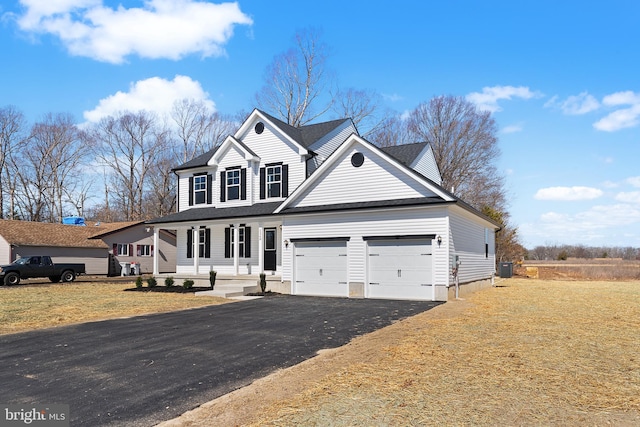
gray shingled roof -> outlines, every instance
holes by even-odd
[[[271,215],[282,202],[271,202],[267,203],[257,203],[251,206],[245,206],[222,208],[209,207],[207,208],[192,208],[184,211],[178,212],[162,217],[146,221],[147,224],[181,222],[235,218],[262,216]]]
[[[284,122],[261,110],[257,110],[262,114],[267,117],[270,121],[295,141],[306,148],[308,148],[321,138],[329,133],[346,121],[350,121],[350,119],[346,118],[302,126],[299,128],[294,127]]]
[[[303,147],[308,148],[314,143],[346,121],[351,119],[341,119],[320,123],[303,126],[299,128],[293,127],[261,110],[257,110],[262,114],[266,116],[270,121],[291,138]],[[207,152],[174,168],[173,171],[182,170],[206,166],[219,147],[215,148]],[[258,156],[242,142],[236,139],[237,142],[253,155]]]
[[[284,214],[306,213],[313,212],[323,212],[339,210],[362,209],[371,208],[392,207],[426,205],[430,205],[442,203],[449,203],[439,197],[423,197],[421,198],[415,198],[373,201],[335,204],[286,208],[279,213]]]
[[[385,152],[398,160],[405,165],[409,166],[415,161],[418,156],[424,149],[428,143],[424,142],[420,143],[415,143],[384,147],[381,149]]]

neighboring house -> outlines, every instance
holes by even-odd
[[[121,275],[121,266],[125,264],[138,264],[140,274],[153,273],[153,257],[157,255],[159,273],[175,271],[176,257],[176,234],[167,230],[160,230],[158,244],[154,244],[152,228],[140,221],[125,223],[113,223],[120,225],[94,235],[90,239],[99,240],[105,243],[109,251],[111,262],[109,268],[109,275]]]
[[[152,272],[153,234],[149,226],[140,221],[133,222],[99,223],[84,226],[11,220],[0,220],[0,264],[8,264],[18,258],[34,255],[50,255],[55,262],[73,262],[84,263],[86,267],[86,274],[97,275],[120,275],[120,266],[119,261],[140,263],[142,273]],[[160,247],[158,261],[161,271],[167,264],[167,271],[175,270],[175,235],[168,232],[162,232],[159,237]],[[126,253],[126,257],[121,257],[118,253],[122,254]],[[113,257],[114,246],[116,251]]]
[[[230,136],[218,147],[174,169],[178,177],[178,212],[146,222],[154,227],[154,238],[157,242],[162,230],[175,230],[177,239],[176,274],[207,275],[210,270],[232,275],[257,274],[264,271],[280,278],[279,292],[305,295],[401,299],[448,300],[455,279],[451,271],[459,260],[459,283],[489,282],[495,272],[495,235],[498,225],[441,187],[440,175],[430,146],[424,143],[380,149],[359,136],[351,120],[345,119],[295,128],[259,110],[254,110],[234,135]],[[155,256],[154,273],[160,273],[160,260]]]

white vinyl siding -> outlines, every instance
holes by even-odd
[[[260,168],[268,164],[281,163],[288,166],[288,189],[290,194],[306,179],[305,172],[306,167],[304,158],[299,153],[299,147],[287,140],[285,136],[266,122],[263,122],[265,126],[263,133],[259,135],[254,132],[254,124],[249,127],[249,131],[242,137],[242,142],[254,152],[260,159]],[[273,198],[260,199],[260,187],[259,168],[255,168],[251,179],[254,183],[251,195],[253,199],[254,203],[267,202],[273,202]],[[249,185],[247,188],[247,198],[249,198]],[[247,175],[247,181],[249,181],[249,175]]]
[[[311,206],[333,204],[428,197],[435,196],[433,192],[415,179],[400,171],[388,162],[381,159],[379,155],[365,146],[359,145],[357,149],[348,150],[337,163],[327,170],[322,171],[323,175],[317,184],[308,189],[293,202],[290,206]],[[361,152],[364,156],[364,163],[359,167],[354,167],[351,163],[351,156],[357,152]]]
[[[489,231],[489,256],[485,257],[486,225],[478,222],[472,215],[458,210],[450,209],[451,238],[452,244],[451,251],[452,257],[458,255],[461,263],[458,273],[460,283],[465,283],[488,278],[495,272],[495,254],[494,252],[495,244],[492,230]]]
[[[0,237],[0,265],[9,264],[14,260],[9,259],[11,258],[11,251],[9,243],[1,236]]]
[[[424,176],[430,179],[439,185],[441,185],[441,178],[440,173],[435,160],[431,146],[427,146],[420,155],[414,162],[412,168]]]
[[[420,208],[390,209],[375,211],[343,212],[289,216],[283,219],[283,240],[289,240],[299,238],[322,238],[349,237],[347,242],[349,281],[362,283],[366,282],[366,243],[362,237],[384,235],[388,236],[403,235],[447,235],[446,208],[440,207],[429,209]],[[282,257],[283,280],[291,280],[293,258],[291,249],[285,249]],[[436,244],[433,249],[434,262],[447,263],[448,255],[445,244],[439,249]],[[437,284],[447,284],[446,272],[434,275]]]
[[[351,121],[347,121],[310,146],[310,150],[317,154],[314,158],[314,162],[310,164],[310,168],[309,173],[310,173],[329,157],[350,135],[357,132]]]

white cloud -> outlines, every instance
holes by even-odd
[[[525,100],[542,96],[539,92],[533,92],[527,87],[521,86],[517,87],[511,86],[496,86],[492,87],[484,87],[482,92],[473,92],[465,96],[467,100],[477,105],[478,109],[487,110],[491,112],[497,112],[503,109],[498,105],[498,101],[503,99],[510,100],[513,98],[520,98]]]
[[[582,115],[596,110],[600,107],[600,103],[591,95],[586,91],[574,96],[569,96],[565,101],[559,101],[557,96],[555,96],[545,103],[544,107],[553,107],[560,108],[565,115]]]
[[[580,186],[575,186],[571,187],[551,187],[539,189],[533,197],[538,200],[572,201],[591,200],[601,197],[603,195],[603,191],[595,188]]]
[[[520,132],[523,130],[523,126],[520,124],[517,124],[513,125],[507,126],[502,129],[502,133],[507,134]]]
[[[142,110],[151,111],[162,115],[170,113],[175,101],[187,98],[188,99],[201,100],[213,113],[215,109],[215,104],[209,97],[208,93],[204,91],[200,83],[186,76],[178,75],[171,81],[156,77],[139,81],[131,84],[128,92],[118,92],[99,101],[98,105],[92,110],[83,113],[85,119],[89,122],[98,122],[101,118],[125,111],[137,112]]]
[[[609,107],[629,106],[626,108],[617,109],[593,124],[594,128],[603,131],[611,132],[626,128],[637,126],[640,122],[640,93],[635,93],[631,91],[624,91],[615,93],[608,95],[603,98],[602,104]]]
[[[630,184],[635,187],[640,187],[640,176],[635,176],[637,177],[631,177],[626,179],[626,182]]]
[[[20,0],[27,11],[17,19],[21,30],[32,33],[51,34],[59,38],[72,55],[89,57],[102,62],[122,63],[126,56],[134,54],[144,58],[164,58],[176,60],[190,54],[199,54],[204,57],[221,55],[225,53],[223,46],[231,38],[235,25],[249,25],[253,23],[250,17],[241,12],[237,3],[216,4],[194,0],[145,0],[142,8],[125,8],[120,6],[115,9],[103,5],[103,0]]]
[[[626,203],[640,204],[640,191],[636,191],[632,192],[622,192],[618,193],[615,197],[615,200]]]

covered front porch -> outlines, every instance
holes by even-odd
[[[258,279],[260,273],[265,273],[269,276],[279,276],[282,269],[282,252],[283,246],[280,220],[245,219],[241,221],[219,220],[200,221],[196,223],[154,223],[154,246],[159,242],[161,230],[173,230],[176,235],[176,262],[175,271],[161,276],[171,275],[175,278],[191,278],[198,283],[204,280],[208,284],[209,271],[217,271],[217,277],[229,277],[248,276]],[[160,259],[156,251],[153,261],[153,275],[160,277],[159,269]]]

